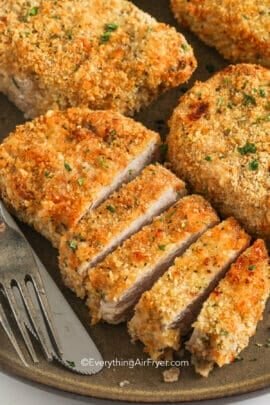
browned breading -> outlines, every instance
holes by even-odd
[[[204,83],[197,82],[193,88],[180,99],[179,105],[174,112],[170,122],[170,132],[168,142],[168,155],[174,169],[179,176],[189,182],[195,192],[201,193],[212,202],[215,208],[226,216],[231,215],[235,216],[251,233],[265,237],[270,239],[270,178],[269,174],[270,154],[269,134],[270,130],[270,71],[260,66],[244,64],[231,66],[220,72]]]
[[[196,371],[206,377],[212,369],[215,363],[220,367],[226,364],[232,363],[242,350],[248,345],[250,337],[255,334],[258,322],[262,319],[263,313],[270,290],[270,274],[269,259],[267,250],[263,240],[257,240],[250,248],[245,251],[231,267],[225,277],[219,284],[204,304],[198,319],[194,325],[194,332],[187,346],[193,355],[192,360],[195,365]]]
[[[102,319],[111,323],[117,323],[126,320],[142,293],[150,288],[154,283],[166,270],[177,256],[184,252],[197,238],[209,228],[215,225],[219,220],[215,212],[207,201],[200,196],[192,195],[183,198],[171,207],[129,239],[97,266],[89,271],[89,280],[87,284],[88,302],[93,324]]]
[[[257,63],[270,67],[270,25],[269,0],[244,0],[240,1],[234,0],[171,0],[172,8],[177,19],[183,24],[187,26],[203,40],[207,44],[216,48],[225,58],[233,61]]]
[[[163,210],[169,205],[174,203],[179,197],[186,194],[185,184],[173,174],[162,166],[158,165],[150,165],[144,169],[140,176],[121,188],[96,209],[86,214],[77,225],[73,227],[61,238],[59,263],[65,284],[75,291],[78,296],[83,297],[85,294],[87,271],[100,261],[120,244],[129,236],[137,231],[146,223],[150,222],[152,218]]]
[[[200,309],[203,302],[237,256],[248,246],[250,238],[233,217],[228,219],[205,232],[182,256],[176,259],[174,265],[169,268],[150,290],[143,294],[135,308],[135,313],[129,324],[129,332],[134,340],[139,339],[145,345],[145,350],[154,360],[163,357],[167,353],[180,348],[181,337],[188,332]]]
[[[74,225],[87,211],[100,203],[107,195],[118,187],[124,180],[128,180],[140,172],[148,161],[152,158],[159,141],[158,135],[132,120],[112,111],[93,111],[86,109],[73,108],[65,112],[50,112],[46,115],[18,127],[0,146],[0,192],[3,199],[19,218],[31,225],[38,231],[53,242],[57,247],[61,234]]]
[[[159,93],[187,81],[196,67],[196,63],[192,49],[187,43],[184,37],[173,28],[163,23],[159,23],[153,18],[139,9],[127,0],[91,0],[91,4],[86,0],[36,0],[32,3],[26,0],[0,0],[0,90],[4,93],[29,117],[34,117],[52,109],[82,106],[94,109],[113,109],[123,113],[132,114],[143,106],[149,104]]]

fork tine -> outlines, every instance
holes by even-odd
[[[4,291],[10,307],[17,323],[17,325],[23,338],[27,348],[31,356],[34,363],[38,363],[39,361],[38,359],[32,343],[25,326],[23,322],[22,321],[17,308],[17,304],[15,298],[13,294],[12,287],[10,286],[3,285],[3,289]]]
[[[46,339],[42,330],[42,326],[41,323],[43,323],[43,319],[41,319],[42,314],[39,316],[33,304],[30,294],[30,292],[24,282],[20,283],[17,282],[17,286],[20,292],[22,299],[27,310],[32,324],[40,342],[43,349],[45,355],[48,361],[52,361],[53,360],[52,351],[51,353],[52,348],[50,344]]]
[[[19,346],[11,327],[9,322],[7,318],[3,307],[0,301],[0,324],[2,324],[3,328],[7,335],[10,341],[17,353],[19,357],[23,363],[25,367],[29,367],[29,365],[26,360]]]
[[[31,280],[33,284],[38,300],[43,312],[43,314],[46,320],[50,333],[55,345],[58,355],[61,357],[63,353],[58,335],[53,322],[51,311],[47,297],[47,296],[44,290],[42,281],[39,274],[36,274],[35,277],[31,276]]]

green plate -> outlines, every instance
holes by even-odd
[[[38,366],[25,369],[20,362],[2,330],[0,330],[0,366],[2,370],[42,384],[77,394],[102,398],[131,401],[160,402],[187,401],[216,398],[253,391],[270,385],[270,348],[257,346],[256,343],[265,343],[270,334],[269,304],[263,321],[259,325],[257,334],[251,341],[249,346],[241,355],[244,359],[221,369],[217,369],[206,379],[197,376],[191,366],[182,366],[179,382],[167,384],[162,381],[162,368],[147,366],[124,367],[106,368],[100,373],[91,377],[77,375],[66,370],[56,363],[50,364],[42,360]],[[127,360],[146,359],[140,344],[132,345],[129,340],[125,325],[111,326],[103,324],[90,328],[88,314],[83,302],[75,298],[73,294],[65,288],[61,282],[57,265],[57,253],[45,239],[23,224],[22,229],[33,247],[81,320],[84,324],[98,346],[105,360]],[[165,136],[168,130],[165,124],[170,116],[179,98],[187,88],[183,86],[178,89],[167,93],[159,98],[160,99],[135,117],[149,127]],[[189,87],[196,80],[206,80],[213,69],[219,69],[227,64],[215,51],[207,47],[190,34],[184,33],[194,48],[199,63],[199,67],[189,83]],[[19,123],[23,122],[23,116],[4,96],[0,96],[0,134],[2,139]],[[177,26],[169,9],[169,0],[138,0],[134,2],[161,21]],[[130,383],[121,388],[119,383],[127,379]],[[183,353],[182,360],[189,361],[188,353]]]

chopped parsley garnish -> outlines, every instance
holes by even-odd
[[[73,240],[69,240],[71,241],[68,241],[68,245],[71,250],[76,251],[78,247],[78,245],[77,241]]]
[[[73,38],[73,34],[71,30],[67,30],[69,31],[66,31],[66,38],[70,40]]]
[[[53,176],[53,175],[49,170],[45,170],[44,174],[46,178],[52,178]]]
[[[246,155],[252,153],[256,153],[257,149],[255,144],[247,142],[244,146],[240,147],[238,147],[238,152],[242,155]]]
[[[105,31],[112,32],[117,30],[118,28],[118,24],[114,23],[109,23],[105,25]]]
[[[104,26],[104,32],[100,37],[100,43],[102,43],[103,44],[108,42],[111,36],[112,32],[116,31],[118,28],[118,24],[114,23],[109,23]]]
[[[189,50],[189,45],[185,43],[184,42],[181,46],[181,47],[185,53],[186,52]]]
[[[100,42],[103,44],[109,41],[111,34],[111,32],[105,32],[101,35],[100,40]]]
[[[79,178],[77,181],[80,186],[83,186],[85,181],[84,178]]]
[[[252,105],[255,106],[257,105],[256,100],[252,95],[245,93],[243,95],[243,105],[246,106]]]
[[[226,330],[224,329],[223,328],[220,332],[222,336],[228,336],[229,334],[230,333]]]
[[[212,160],[212,157],[208,155],[208,156],[205,157],[205,160],[209,162],[213,161]]]
[[[255,265],[249,265],[248,268],[249,271],[253,271],[256,267]]]
[[[35,6],[33,7],[28,11],[27,15],[30,16],[36,16],[38,14],[39,8],[40,7]]]
[[[109,205],[105,208],[112,213],[115,213],[116,212],[116,208],[114,206],[110,205]]]
[[[69,366],[73,368],[75,367],[75,363],[76,362],[72,361],[67,360],[66,362],[68,365]]]
[[[259,91],[259,95],[264,98],[266,97],[266,93],[264,89],[262,88],[260,88]]]
[[[248,166],[249,168],[249,170],[254,171],[256,171],[258,169],[259,165],[259,164],[258,160],[254,159],[254,160],[250,162]]]
[[[106,168],[106,169],[108,168],[108,164],[106,160],[106,158],[101,156],[101,157],[98,158],[98,163],[102,168]]]
[[[67,171],[70,172],[72,171],[72,169],[70,165],[68,164],[70,163],[64,162],[64,166]]]
[[[158,246],[159,250],[164,251],[166,250],[166,245],[160,245]]]

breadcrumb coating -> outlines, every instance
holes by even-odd
[[[270,68],[270,4],[269,0],[244,0],[240,1],[232,0],[171,0],[172,9],[176,17],[181,24],[188,27],[195,33],[207,44],[216,48],[225,58],[235,62],[242,62],[257,63]]]
[[[86,109],[75,108],[62,112],[49,112],[45,115],[17,127],[15,131],[7,137],[0,146],[0,189],[1,197],[17,216],[23,221],[31,225],[39,232],[58,246],[60,236],[79,221],[84,214],[99,203],[123,181],[131,179],[138,173],[152,156],[159,143],[159,136],[131,119],[111,111],[93,111]],[[133,167],[133,172],[129,173],[127,169],[136,159],[140,159],[145,150],[149,154],[138,168]]]
[[[234,218],[229,218],[206,232],[180,257],[176,259],[174,265],[169,268],[150,290],[143,294],[135,308],[135,313],[129,324],[129,331],[133,340],[139,339],[145,345],[145,350],[154,359],[159,359],[173,350],[179,350],[181,343],[181,337],[188,332],[201,307],[202,303],[234,260],[249,244],[250,238],[240,226]]]
[[[168,139],[168,157],[172,164],[173,170],[191,185],[194,192],[203,194],[214,206],[218,211],[226,216],[233,215],[254,235],[260,235],[266,239],[270,239],[270,145],[269,141],[270,123],[270,70],[255,65],[241,64],[235,66],[231,66],[220,72],[204,83],[197,82],[192,89],[183,96],[170,121],[170,133]]]
[[[163,23],[158,23],[155,19],[126,0],[91,0],[91,4],[86,0],[0,0],[0,90],[5,93],[29,118],[44,114],[47,110],[81,106],[93,109],[112,109],[127,114],[131,114],[148,104],[163,91],[175,87],[188,80],[197,65],[192,49],[183,36],[173,28]]]
[[[219,284],[204,304],[197,321],[195,322],[193,335],[187,345],[192,354],[192,360],[195,365],[196,371],[206,377],[212,369],[215,363],[220,367],[233,362],[242,350],[248,345],[250,337],[255,334],[258,322],[262,319],[265,306],[270,293],[270,270],[268,253],[265,244],[263,240],[257,240],[250,248],[245,251],[231,267],[225,277]]]
[[[93,324],[103,319],[109,322],[117,323],[126,319],[130,311],[143,292],[151,287],[154,283],[166,270],[172,262],[176,255],[180,254],[205,231],[210,227],[215,225],[219,220],[215,212],[207,201],[200,196],[192,195],[183,198],[159,216],[155,218],[151,224],[146,226],[128,240],[98,265],[89,272],[89,279],[87,284],[88,302]],[[114,306],[114,314],[106,314],[105,305]]]
[[[140,176],[121,188],[96,209],[85,215],[77,225],[73,227],[61,238],[60,249],[59,264],[65,284],[76,292],[79,297],[84,297],[86,284],[87,270],[101,260],[103,256],[107,254],[114,249],[126,238],[131,234],[135,232],[155,215],[170,204],[172,204],[181,196],[186,194],[185,184],[172,173],[160,165],[150,165],[144,169]]]

